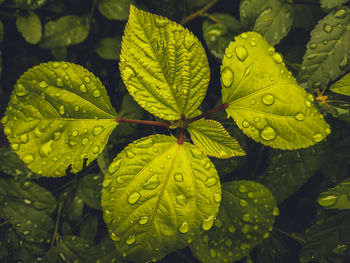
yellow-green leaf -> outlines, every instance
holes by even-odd
[[[241,156],[246,155],[244,151],[240,146],[238,142],[233,138],[229,134],[222,125],[222,124],[216,121],[212,120],[202,119],[191,123],[188,127],[188,131],[194,144],[198,146],[204,153],[213,157],[227,159],[236,156]]]
[[[109,100],[107,93],[100,80],[91,73],[82,67],[71,63],[63,62],[50,62],[41,64],[30,69],[19,78],[12,93],[5,115],[1,121],[4,125],[4,131],[11,144],[12,148],[34,173],[50,177],[62,176],[66,174],[66,169],[70,166],[73,173],[80,171],[83,167],[84,159],[88,159],[87,164],[93,161],[103,149],[111,132],[116,126],[116,113]]]
[[[350,73],[348,73],[341,79],[332,85],[330,88],[331,91],[336,93],[348,96],[350,96]]]
[[[239,127],[247,135],[256,141],[275,148],[286,149],[295,149],[307,147],[323,140],[331,132],[329,127],[313,103],[313,96],[300,87],[283,62],[282,56],[257,33],[253,32],[246,32],[236,37],[226,50],[221,69],[221,77],[223,102],[230,104],[226,110],[228,115],[233,118]]]
[[[129,18],[122,41],[122,47],[119,66],[123,80],[129,92],[138,103],[146,110],[160,118],[168,120],[180,120],[182,113],[187,117],[192,117],[195,113],[197,108],[201,103],[205,96],[210,76],[207,58],[204,50],[198,39],[190,32],[182,26],[163,17],[155,15],[139,10],[131,5]]]

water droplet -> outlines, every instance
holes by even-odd
[[[241,46],[237,46],[235,50],[236,55],[239,60],[243,62],[248,56],[248,53],[245,47]]]
[[[263,235],[264,240],[265,239],[268,238],[270,234],[267,232]]]
[[[323,140],[323,138],[324,138],[322,134],[318,133],[313,136],[313,141],[317,143]]]
[[[242,125],[244,128],[248,128],[250,126],[249,122],[248,122],[244,120],[242,123]]]
[[[183,222],[180,227],[179,230],[181,233],[187,233],[189,230],[189,224],[187,222]]]
[[[23,232],[24,235],[28,235],[32,232],[28,230],[24,230],[26,231],[23,231]]]
[[[317,48],[317,44],[313,43],[309,45],[309,48],[312,49],[316,49]]]
[[[71,135],[74,137],[78,136],[79,135],[79,131],[75,130],[76,131],[73,131]]]
[[[87,91],[87,89],[85,85],[85,84],[81,84],[80,87],[80,91],[84,93],[88,92]]]
[[[24,87],[22,84],[18,84],[15,90],[16,95],[20,97],[24,96],[28,94],[28,92]]]
[[[91,81],[91,80],[88,76],[84,76],[83,79],[86,83],[90,83]]]
[[[216,253],[215,249],[210,249],[209,253],[212,258],[215,258],[216,257]]]
[[[247,33],[243,33],[239,36],[243,39],[247,39],[248,37]]]
[[[4,130],[5,135],[7,136],[11,135],[12,131],[10,127],[5,127]]]
[[[99,153],[100,149],[99,146],[95,146],[94,148],[93,146],[92,152],[95,154]]]
[[[144,137],[144,138],[139,139],[135,145],[135,147],[140,148],[151,148],[149,147],[153,146],[154,142],[153,142],[152,138],[148,137]]]
[[[221,201],[221,194],[217,193],[214,193],[213,196],[214,200],[216,203],[220,203]]]
[[[207,170],[207,171],[211,168],[211,164],[209,160],[207,163],[206,161],[206,164],[204,166],[205,170]]]
[[[52,67],[56,69],[59,68],[60,64],[59,62],[58,62],[54,62],[52,66],[54,66]]]
[[[210,215],[212,216],[210,216],[202,222],[202,229],[206,231],[212,228],[214,221],[214,216]]]
[[[228,232],[234,233],[236,229],[233,225],[230,225],[228,229],[230,231]]]
[[[63,105],[62,104],[59,108],[59,112],[61,115],[65,114],[65,110]]]
[[[246,200],[242,199],[241,198],[239,202],[241,207],[245,207],[249,204],[248,203]]]
[[[29,164],[33,162],[34,160],[34,155],[32,154],[26,154],[23,156],[23,160],[25,164]]]
[[[341,19],[345,17],[347,15],[347,11],[344,9],[342,8],[338,10],[334,13],[334,17]]]
[[[129,236],[126,240],[126,244],[131,245],[135,243],[136,239],[137,238],[133,235]]]
[[[349,64],[349,59],[346,53],[340,62],[339,67],[341,70],[346,70]]]
[[[111,174],[115,173],[119,168],[122,160],[120,157],[120,159],[114,160],[110,166],[109,165],[108,172]]]
[[[326,127],[325,132],[327,135],[331,133],[331,132],[330,128],[327,128]]]
[[[243,232],[241,233],[247,234],[248,233],[250,228],[249,225],[244,225],[241,230]]]
[[[300,112],[298,113],[294,116],[295,119],[299,121],[303,121],[305,116],[303,113]]]
[[[54,140],[56,140],[56,141],[60,139],[61,135],[61,133],[57,131],[57,132],[54,133]]]
[[[102,133],[104,129],[102,126],[95,126],[92,131],[93,135],[97,136],[98,135]]]
[[[257,45],[256,41],[252,41],[248,44],[250,44],[250,46],[255,47]]]
[[[96,90],[93,91],[93,96],[96,98],[100,97],[101,95],[100,91],[96,89]]]
[[[268,93],[264,95],[263,94],[262,101],[265,105],[271,106],[270,105],[274,104],[275,100],[274,96],[272,94]]]
[[[67,63],[63,63],[62,68],[64,69],[68,69],[69,67],[69,65]]]
[[[6,124],[8,121],[8,116],[4,116],[1,120],[2,125],[3,124]]]
[[[225,57],[229,59],[232,58],[232,53],[230,52],[226,52],[225,55]]]
[[[253,198],[254,197],[254,193],[252,192],[250,192],[246,195],[250,198]]]
[[[148,190],[152,190],[158,187],[159,183],[158,176],[159,175],[155,174],[151,176],[143,186],[144,189]]]
[[[39,150],[39,153],[41,157],[45,157],[49,155],[52,151],[52,145],[53,141],[51,140],[49,140],[49,141],[43,144],[42,145]]]
[[[77,111],[75,112],[79,111],[80,107],[79,109],[79,106],[75,106],[74,109],[74,111]]]
[[[178,173],[174,174],[174,180],[178,182],[182,182],[183,180],[183,175],[181,173]]]
[[[131,159],[135,157],[135,154],[130,148],[126,150],[126,152],[127,158]]]
[[[138,222],[139,224],[143,225],[147,223],[149,219],[149,217],[147,216],[142,216]]]
[[[227,88],[231,86],[233,82],[234,77],[234,73],[232,71],[229,67],[225,67],[221,74],[221,78],[223,86]]]
[[[19,136],[19,139],[21,143],[27,143],[29,139],[28,135],[27,134],[23,134]]]
[[[261,138],[267,141],[269,141],[275,139],[277,134],[276,135],[276,131],[273,128],[268,125],[266,125],[260,132],[260,134]]]
[[[203,155],[203,153],[201,151],[194,147],[191,147],[190,149],[192,156],[196,159],[202,159]]]
[[[274,207],[273,210],[272,214],[275,216],[278,216],[279,215],[279,211],[278,207]]]
[[[242,216],[242,220],[245,222],[249,222],[251,219],[250,214],[245,214]]]
[[[45,88],[49,86],[48,85],[45,81],[41,81],[39,84],[39,85],[41,88]]]
[[[239,187],[239,191],[242,192],[242,193],[247,191],[247,187],[244,185],[240,185]]]
[[[187,201],[186,197],[182,194],[176,196],[176,201],[179,205],[184,206],[185,206]]]
[[[255,119],[254,117],[254,122],[256,122],[256,123],[260,121],[262,119],[260,117],[256,117]]]
[[[205,183],[206,188],[207,187],[211,187],[216,185],[217,183],[217,178],[215,177],[211,177],[207,178],[207,179]]]
[[[330,25],[326,23],[325,24],[324,22],[323,27],[324,32],[329,33],[333,30],[333,27]]]
[[[283,58],[282,57],[279,53],[275,52],[276,53],[273,53],[272,57],[275,62],[279,64],[283,62]]]
[[[14,143],[11,145],[13,150],[16,151],[18,151],[20,147],[20,145],[16,143]]]
[[[131,204],[135,204],[140,198],[141,197],[140,193],[136,192],[132,192],[129,196],[128,198],[128,202]]]

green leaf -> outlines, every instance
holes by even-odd
[[[269,155],[268,162],[268,167],[258,179],[263,184],[272,192],[277,202],[280,203],[289,197],[313,176],[317,170],[321,167],[325,151],[324,144],[317,144],[317,145],[304,149],[293,151],[272,150]]]
[[[331,91],[337,93],[348,96],[350,96],[350,73],[348,73],[341,79],[332,85],[330,88]]]
[[[66,194],[67,193],[63,193],[64,198],[66,202],[65,202],[62,210],[62,212],[73,224],[77,223],[76,224],[80,222],[83,215],[84,203],[82,198],[76,194],[75,195],[71,193],[67,199]]]
[[[16,7],[23,9],[29,9],[33,10],[38,8],[42,6],[48,0],[14,0],[14,3]]]
[[[63,62],[47,62],[30,69],[20,77],[16,84],[4,117],[1,121],[4,125],[4,131],[8,138],[12,147],[28,167],[35,173],[50,177],[58,177],[66,174],[66,169],[71,165],[71,172],[76,173],[83,168],[84,159],[88,158],[87,165],[92,162],[103,149],[110,134],[117,124],[115,120],[116,114],[110,102],[106,91],[99,79],[82,67],[71,63]]]
[[[96,50],[97,54],[103,59],[118,60],[119,58],[121,46],[121,39],[120,35],[115,37],[108,37],[100,39],[97,45]]]
[[[54,223],[50,216],[45,213],[46,212],[36,210],[35,208],[28,205],[24,204],[19,200],[14,199],[10,198],[6,198],[1,201],[0,214],[5,218],[6,218],[15,229],[20,236],[28,241],[37,243],[46,244],[51,241],[51,237],[54,227]]]
[[[257,32],[246,32],[235,38],[235,42],[231,42],[225,53],[221,70],[222,96],[223,103],[228,103],[227,114],[234,119],[239,128],[247,135],[256,141],[271,147],[283,149],[295,149],[307,147],[323,140],[330,132],[330,128],[312,102],[314,98],[298,85],[294,78],[285,66],[281,55],[274,50]]]
[[[140,105],[142,107],[159,118],[169,120],[176,120],[181,119],[181,113],[190,118],[195,113],[205,96],[209,80],[209,68],[207,58],[204,50],[198,39],[191,33],[180,25],[171,21],[166,18],[151,14],[137,9],[131,5],[129,18],[122,41],[122,48],[119,66],[123,80],[129,92]]]
[[[4,29],[2,21],[0,19],[0,43],[2,43],[4,38]]]
[[[341,5],[346,3],[347,2],[349,1],[347,0],[320,0],[321,4],[321,7],[325,9],[330,9],[341,6]]]
[[[0,178],[0,198],[5,197],[9,197],[17,199],[20,202],[28,206],[30,206],[45,213],[50,214],[55,210],[57,205],[57,201],[55,197],[48,191],[34,182],[30,181],[25,181],[19,182],[12,178]]]
[[[254,25],[256,20],[261,12],[265,9],[267,4],[271,1],[251,0],[242,0],[240,4],[240,17],[242,25],[247,28],[253,28]]]
[[[90,24],[88,18],[84,17],[80,17],[75,15],[67,15],[62,17],[61,17],[55,21],[50,21],[45,24],[45,32],[42,40],[40,44],[41,47],[50,49],[69,46],[78,44],[84,41],[87,37],[89,33],[90,29]]]
[[[220,181],[212,162],[195,146],[186,142],[178,144],[176,138],[163,135],[154,135],[137,140],[125,148],[114,160],[110,166],[103,183],[102,194],[102,207],[105,221],[110,232],[111,237],[115,242],[118,251],[129,259],[138,262],[143,262],[160,260],[169,252],[186,247],[191,241],[193,236],[201,230],[209,230],[212,226],[218,210],[221,197]]]
[[[110,20],[125,20],[128,18],[130,5],[135,1],[132,0],[100,0],[98,6],[99,11],[100,11],[103,16]]]
[[[267,41],[271,45],[275,45],[279,43],[281,39],[285,37],[289,31],[291,27],[293,22],[293,18],[291,10],[291,5],[282,0],[270,0],[264,7],[264,8],[256,19],[255,24],[253,30],[261,34]]]
[[[325,192],[324,192],[320,195],[318,199],[318,203],[322,206],[327,209],[350,209],[350,179],[348,179],[343,182],[339,184],[335,187],[334,188],[330,188]]]
[[[94,242],[98,229],[98,220],[96,216],[93,215],[89,217],[81,224],[80,229],[80,236],[84,238],[89,241]]]
[[[216,121],[212,120],[201,119],[201,120],[196,121],[189,124],[187,129],[191,136],[191,139],[195,145],[197,145],[204,153],[213,157],[226,159],[237,156],[241,156],[246,155],[244,151],[240,146],[238,142],[233,138],[229,134],[222,125],[222,124]]]
[[[41,38],[42,30],[41,22],[37,14],[31,11],[25,16],[18,15],[16,21],[16,25],[18,30],[22,35],[28,43],[35,44],[39,42]]]
[[[64,262],[96,262],[97,258],[94,254],[93,243],[84,239],[84,238],[77,236],[66,235],[61,237],[57,246],[58,246],[61,259],[63,256]]]
[[[346,249],[350,246],[350,234],[349,236],[350,228],[349,222],[350,218],[350,211],[346,210],[342,212],[335,211],[337,212],[329,211],[326,213],[316,216],[315,223],[311,227],[306,230],[306,242],[303,246],[300,253],[299,258],[301,263],[316,262],[327,262],[325,259],[332,255],[332,252],[336,252],[342,249],[342,247]]]
[[[83,200],[87,205],[95,209],[100,210],[101,208],[101,188],[103,177],[101,174],[88,174],[79,180],[79,183],[77,191],[77,196]]]
[[[230,262],[236,261],[248,255],[252,249],[264,239],[268,237],[274,222],[274,216],[277,216],[279,212],[274,199],[269,190],[257,182],[243,180],[224,183],[222,189],[222,200],[219,212],[213,228],[206,233],[203,233],[195,239],[191,245],[191,249],[195,256],[203,263]]]
[[[344,74],[350,67],[350,8],[345,6],[333,11],[321,20],[312,31],[310,40],[307,46],[308,47],[303,59],[301,66],[301,71],[298,76],[298,80],[304,88],[310,89],[315,88],[324,87],[329,80],[333,80]]]
[[[303,3],[297,4],[298,3],[293,3],[291,10],[293,21],[292,27],[295,28],[302,28],[308,31],[311,31],[317,23],[324,15],[324,14],[318,5],[307,4]],[[304,45],[303,47],[303,52],[305,52]]]

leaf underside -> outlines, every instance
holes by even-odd
[[[122,48],[119,65],[122,78],[129,92],[140,105],[142,107],[151,113],[160,118],[168,120],[175,120],[180,119],[182,114],[188,117],[193,117],[197,112],[197,108],[201,103],[205,96],[209,80],[209,68],[207,58],[204,50],[198,39],[190,32],[180,25],[165,18],[139,10],[131,5],[129,19],[126,26],[122,42]]]
[[[222,200],[219,212],[213,228],[206,233],[202,233],[199,237],[195,238],[191,245],[191,249],[194,254],[202,263],[233,262],[238,260],[248,255],[252,249],[264,239],[268,237],[274,222],[274,216],[278,216],[278,209],[275,201],[269,190],[257,182],[243,180],[224,183],[222,189]]]
[[[350,73],[348,73],[342,78],[331,86],[330,89],[333,92],[344,95],[349,96],[350,96]]]
[[[345,6],[341,7],[341,8],[334,10],[320,21],[311,33],[311,37],[309,42],[307,45],[307,50],[303,58],[303,61],[301,65],[301,71],[297,77],[299,82],[305,89],[318,88],[323,88],[329,80],[333,80],[342,75],[348,70],[350,69],[350,8]]]
[[[223,103],[228,103],[227,114],[232,117],[243,132],[256,141],[271,147],[283,149],[295,149],[307,147],[323,140],[331,132],[329,127],[313,103],[314,98],[298,85],[295,79],[286,68],[281,55],[274,50],[257,32],[246,32],[235,38],[235,42],[231,42],[225,53],[221,70],[221,78]]]
[[[20,77],[12,93],[11,98],[4,117],[1,122],[5,125],[4,131],[11,144],[12,148],[34,173],[50,177],[58,177],[66,174],[65,170],[70,166],[73,173],[80,171],[83,167],[84,159],[88,159],[87,164],[94,160],[103,149],[110,134],[117,124],[115,120],[116,113],[110,102],[106,91],[99,79],[82,67],[71,63],[61,62],[47,62],[30,69]]]
[[[209,230],[212,225],[218,211],[221,195],[220,181],[214,166],[208,158],[195,146],[186,142],[179,146],[176,138],[163,135],[154,135],[137,140],[130,144],[116,157],[110,166],[103,182],[102,195],[102,207],[105,221],[109,229],[111,237],[115,242],[117,250],[128,259],[138,262],[156,261],[161,259],[169,252],[186,247],[191,241],[194,235],[198,233],[199,229]]]
[[[233,138],[229,134],[222,125],[222,124],[218,122],[213,120],[209,120],[201,119],[190,124],[187,129],[191,136],[191,139],[195,145],[196,145],[205,153],[213,157],[226,159],[237,156],[241,156],[246,155],[244,151],[240,146],[238,142]]]

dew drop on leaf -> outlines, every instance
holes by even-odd
[[[250,126],[249,122],[248,122],[244,120],[242,123],[242,125],[244,128],[248,128]]]
[[[148,190],[152,190],[157,188],[159,184],[158,176],[159,175],[155,174],[151,176],[143,186],[144,189]]]
[[[256,41],[252,41],[248,44],[250,44],[250,46],[255,47],[257,45]]]
[[[52,67],[56,69],[60,67],[60,63],[58,62],[54,62],[52,66],[54,66]]]
[[[41,81],[39,84],[39,85],[41,88],[45,88],[49,86],[48,85],[45,81]]]
[[[44,158],[45,157],[49,155],[52,151],[52,146],[51,148],[53,141],[51,140],[43,144],[42,145],[39,150],[39,155]]]
[[[325,131],[325,132],[327,135],[331,133],[331,129],[330,128],[326,128]]]
[[[228,88],[232,85],[234,77],[234,73],[232,71],[229,67],[225,67],[221,74],[222,83],[224,87]]]
[[[185,206],[187,201],[186,197],[182,194],[176,196],[176,201],[179,205],[184,206]]]
[[[217,184],[217,178],[215,177],[211,177],[207,178],[207,179],[205,183],[206,188],[207,187],[211,187]]]
[[[323,206],[330,206],[336,203],[338,199],[338,198],[339,197],[335,196],[330,195],[330,196],[321,197],[318,199],[318,203]]]
[[[245,214],[242,216],[242,220],[245,222],[249,222],[251,219],[250,214]]]
[[[15,90],[16,95],[20,97],[27,95],[28,93],[27,91],[22,84],[18,84],[16,89]]]
[[[96,136],[102,133],[104,129],[102,126],[95,126],[92,131],[93,135]]]
[[[237,46],[235,50],[236,55],[239,60],[243,62],[248,56],[248,53],[245,47],[241,46]]]
[[[142,216],[138,222],[140,225],[143,225],[147,223],[149,219],[149,217],[147,216]]]
[[[29,139],[27,134],[23,134],[19,136],[19,139],[21,143],[27,143]]]
[[[329,33],[333,30],[333,27],[330,25],[326,23],[325,24],[324,22],[323,27],[324,32]]]
[[[256,117],[255,119],[254,117],[254,122],[258,123],[261,119],[259,118],[261,117]]]
[[[94,90],[93,92],[93,96],[96,98],[100,97],[101,95],[100,91],[98,90]]]
[[[131,159],[135,157],[135,153],[130,149],[127,149],[126,152],[127,158]]]
[[[270,106],[270,105],[274,104],[275,100],[274,96],[273,95],[268,93],[268,94],[263,95],[262,100],[262,102],[266,105]]]
[[[29,164],[33,162],[34,160],[34,155],[32,154],[26,154],[23,156],[23,160],[25,164]]]
[[[217,193],[213,194],[214,201],[217,203],[220,203],[221,201],[221,195],[222,194]]]
[[[187,222],[183,222],[179,228],[179,231],[182,233],[187,233],[189,230],[189,224]]]
[[[109,166],[108,171],[111,174],[115,173],[119,168],[122,160],[121,158],[116,160]]]
[[[214,221],[214,216],[210,215],[212,216],[210,216],[202,222],[202,229],[206,231],[212,228]]]
[[[249,229],[249,225],[244,225],[241,230],[243,232],[241,233],[247,234],[248,233],[250,228]]]
[[[246,200],[242,199],[241,198],[239,202],[241,207],[245,207],[249,204],[248,203]]]
[[[65,109],[63,105],[62,104],[59,108],[59,112],[61,115],[65,114]]]
[[[85,84],[81,84],[80,87],[80,91],[84,93],[88,92],[87,91],[87,89],[85,85]]]
[[[211,164],[209,160],[207,163],[206,161],[206,165],[205,163],[204,167],[207,171],[211,168]]]
[[[260,132],[260,134],[261,138],[267,141],[269,141],[275,139],[277,134],[276,133],[274,129],[268,125],[266,125]]]
[[[216,256],[216,251],[214,249],[210,249],[210,252],[209,253],[212,258],[215,258]]]
[[[283,58],[282,57],[279,53],[275,52],[276,53],[273,53],[272,57],[275,62],[279,64],[283,62]]]
[[[178,182],[182,182],[183,180],[183,175],[181,173],[178,173],[174,174],[174,180]]]
[[[247,39],[248,36],[247,33],[243,33],[239,36],[243,39]]]
[[[122,239],[114,233],[111,233],[110,238],[111,236],[111,239],[117,242],[118,242]]]
[[[65,63],[63,63],[62,68],[64,69],[68,69],[69,68],[69,64]]]
[[[301,113],[297,113],[294,117],[295,119],[299,121],[303,121],[305,116],[304,114],[300,112]]]
[[[129,236],[126,240],[126,244],[131,245],[135,243],[136,239],[137,238],[133,235]]]
[[[225,55],[225,57],[229,59],[232,58],[232,53],[230,52],[226,52]]]
[[[242,193],[247,191],[247,187],[244,185],[240,185],[239,187],[239,191],[242,192]]]
[[[322,141],[324,137],[323,136],[322,134],[318,133],[313,136],[313,141],[317,143],[318,142]]]
[[[79,106],[75,106],[74,109],[74,111],[77,111],[75,112],[79,111],[80,107],[79,109]]]
[[[334,17],[341,19],[345,17],[347,15],[347,11],[342,8],[338,10],[334,13]]]
[[[274,207],[273,210],[272,214],[275,216],[278,216],[279,215],[279,211],[278,207]]]
[[[84,76],[83,79],[86,83],[90,83],[91,81],[91,80],[88,76]]]
[[[128,198],[128,202],[131,204],[135,204],[140,198],[141,197],[140,193],[136,192],[132,192],[129,196]]]
[[[316,49],[317,48],[317,44],[315,43],[313,43],[309,45],[309,48],[312,49]]]
[[[100,149],[100,147],[99,146],[95,146],[94,148],[93,146],[92,152],[95,154],[99,153]]]
[[[13,150],[16,151],[18,151],[20,147],[20,145],[16,143],[14,143],[11,145]]]

